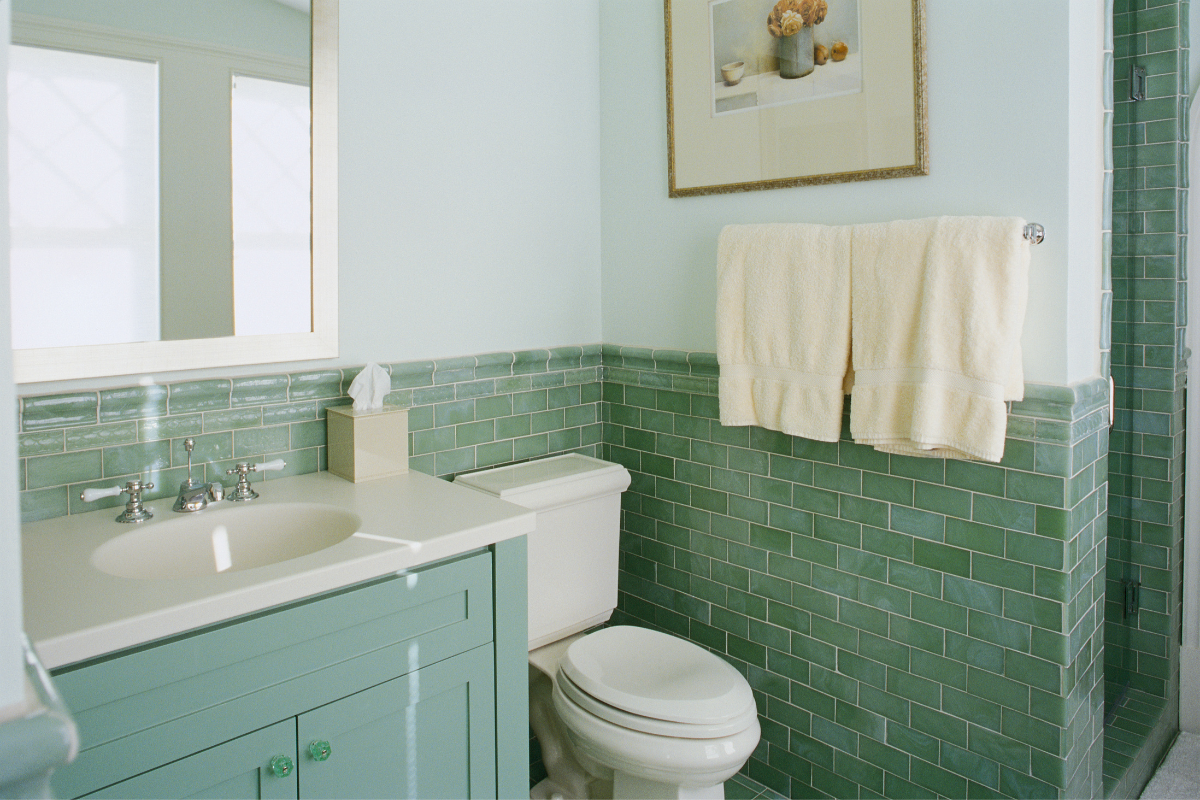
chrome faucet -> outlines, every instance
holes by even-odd
[[[180,485],[179,493],[172,509],[177,512],[195,512],[206,508],[210,499],[213,495],[213,484],[197,480],[192,477],[192,454],[195,443],[193,438],[186,438],[184,442],[184,447],[187,453],[188,463],[188,476]]]

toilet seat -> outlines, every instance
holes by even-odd
[[[572,643],[561,662],[558,672],[568,680],[562,682],[564,695],[577,688],[572,699],[576,704],[597,708],[596,715],[618,724],[618,718],[630,721],[640,718],[655,723],[677,723],[680,729],[696,726],[741,731],[748,713],[756,715],[753,694],[744,677],[728,663],[691,642],[646,628],[627,626],[613,626],[592,633]],[[580,701],[578,697],[589,697],[596,702]]]
[[[757,721],[757,709],[753,704],[731,720],[709,724],[699,723],[681,723],[662,720],[630,713],[604,703],[584,692],[561,670],[556,677],[556,692],[560,692],[583,711],[611,723],[628,729],[658,736],[692,739],[713,739],[731,736],[741,733]]]

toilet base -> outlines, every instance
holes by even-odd
[[[662,783],[626,774],[619,771],[614,771],[612,797],[616,800],[620,800],[640,798],[642,800],[724,800],[724,782],[705,787],[685,787],[675,784]]]

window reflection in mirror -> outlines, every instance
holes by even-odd
[[[9,79],[10,175],[14,347],[31,348],[312,331],[309,21],[293,0],[227,0],[197,4],[189,0],[20,0],[14,6],[14,39]]]

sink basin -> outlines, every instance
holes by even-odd
[[[102,571],[118,577],[149,580],[197,577],[266,566],[317,552],[337,544],[354,534],[361,526],[360,517],[336,507],[310,503],[274,503],[272,504],[218,507],[147,524],[117,536],[97,548],[92,555],[92,564]]]

